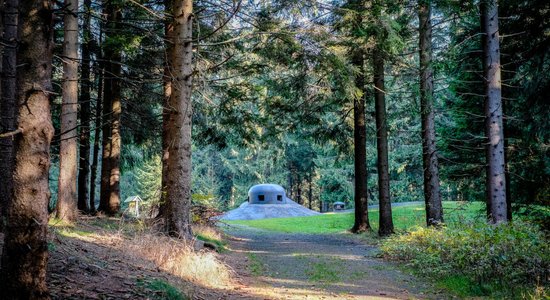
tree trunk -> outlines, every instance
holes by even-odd
[[[18,115],[18,123],[21,133],[14,136],[15,142],[15,160],[13,176],[13,193],[8,209],[8,219],[4,244],[0,276],[0,290],[4,299],[50,299],[46,283],[46,270],[48,254],[47,241],[48,206],[50,195],[48,183],[48,176],[50,164],[49,149],[54,130],[51,120],[50,107],[52,64],[53,36],[53,2],[44,0],[36,1],[27,0],[21,2],[19,6],[20,15],[19,42],[17,64],[21,68],[17,75]]]
[[[103,132],[104,155],[102,161],[102,180],[100,205],[99,209],[109,215],[115,215],[120,209],[120,163],[121,141],[120,130],[121,108],[121,86],[120,82],[121,66],[121,52],[117,45],[111,45],[105,49],[106,72],[104,96],[104,106],[103,111],[108,125],[104,127]],[[120,28],[120,22],[122,15],[121,8],[117,3],[108,2],[106,5],[106,12],[108,25],[106,33],[107,39],[116,37]]]
[[[310,210],[312,209],[313,195],[312,182],[313,172],[310,172],[308,178],[308,205]]]
[[[76,186],[78,165],[77,162],[77,120],[78,78],[78,22],[77,18],[78,6],[78,0],[65,0],[63,56],[63,72],[62,95],[61,122],[60,161],[60,171],[58,185],[57,218],[69,221],[76,221],[77,213],[77,195]]]
[[[166,186],[168,181],[167,177],[168,173],[168,167],[169,147],[171,139],[169,136],[170,130],[169,125],[170,127],[170,106],[169,106],[172,88],[171,86],[172,82],[172,76],[169,65],[169,57],[173,47],[173,27],[169,18],[166,18],[165,23],[165,31],[166,49],[164,70],[163,87],[164,92],[162,116],[162,167],[161,190],[158,218],[162,219],[166,219]],[[164,3],[166,13],[170,13],[172,6],[172,0],[165,0]]]
[[[362,91],[362,95],[358,98],[354,100],[354,167],[355,182],[354,191],[355,215],[355,220],[351,232],[356,233],[360,233],[370,229],[370,223],[368,217],[367,171],[366,154],[366,138],[365,91],[365,78],[363,53],[361,50],[354,62],[360,71],[355,78],[357,88]]]
[[[170,97],[170,113],[169,134],[170,140],[168,162],[169,167],[167,171],[166,198],[167,217],[165,221],[165,230],[168,234],[182,238],[192,238],[190,214],[191,202],[191,148],[192,86],[193,67],[192,62],[192,37],[193,9],[192,0],[179,0],[173,2],[172,9],[173,23],[173,46],[169,54],[169,66],[172,83],[172,91]]]
[[[91,0],[84,0],[83,6],[85,11],[83,21],[83,39],[81,49],[82,54],[81,77],[80,111],[80,147],[79,154],[80,160],[78,178],[78,208],[80,211],[87,212],[90,210],[89,201],[89,189],[88,180],[90,176],[90,137],[91,133],[90,122],[90,108],[91,98],[90,94],[91,88],[90,55],[90,42],[92,38],[91,33]]]
[[[419,9],[418,13],[419,21],[419,47],[420,69],[420,96],[422,127],[423,168],[424,180],[424,194],[426,210],[426,221],[428,226],[438,225],[443,222],[443,213],[440,193],[439,172],[436,144],[436,138],[433,103],[434,98],[432,60],[432,36],[431,13],[431,5],[429,0],[419,1]]]
[[[16,129],[16,67],[17,45],[18,12],[19,0],[5,0],[2,12],[2,18],[4,33],[2,41],[4,43],[3,47],[1,76],[0,113],[0,133],[10,132]],[[0,138],[0,174],[6,174],[3,178],[3,182],[0,186],[0,232],[5,224],[6,211],[7,206],[13,190],[13,180],[11,175],[14,167],[14,149],[13,138]]]
[[[90,190],[90,213],[94,214],[96,211],[96,205],[95,196],[96,186],[95,186],[97,175],[97,169],[99,157],[100,141],[103,126],[101,126],[102,118],[102,107],[104,88],[104,65],[101,59],[101,53],[97,53],[98,61],[98,72],[96,75],[98,79],[97,98],[96,102],[95,115],[95,125],[94,140],[93,155],[91,167]],[[101,33],[100,35],[100,43],[101,41]]]
[[[378,177],[379,199],[379,236],[385,236],[394,233],[392,217],[390,192],[389,175],[388,150],[387,125],[386,114],[385,92],[384,79],[384,59],[380,51],[375,50],[373,54],[374,77],[375,93],[375,107],[377,134],[377,159]]]
[[[296,193],[296,198],[298,204],[303,205],[302,194],[301,196],[302,190],[302,180],[299,175],[298,178],[296,188],[297,188]]]
[[[505,171],[504,145],[502,100],[501,93],[501,76],[498,15],[498,6],[496,0],[481,1],[481,15],[483,27],[482,29],[485,36],[484,41],[484,57],[483,61],[484,69],[484,77],[486,78],[485,101],[485,113],[486,121],[485,128],[487,140],[486,153],[487,164],[486,173],[486,183],[488,210],[492,223],[497,223],[506,222],[507,218],[506,186]]]

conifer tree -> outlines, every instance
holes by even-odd
[[[78,82],[78,22],[77,18],[78,6],[78,0],[65,0],[63,56],[63,72],[62,95],[61,120],[60,163],[60,173],[58,183],[57,218],[72,222],[76,219],[77,213],[77,193],[76,186],[78,165],[77,148],[77,116]]]
[[[47,237],[48,225],[48,204],[50,196],[48,181],[50,162],[50,145],[54,132],[50,112],[50,97],[52,93],[51,79],[53,46],[53,1],[37,0],[21,1],[19,8],[20,13],[18,35],[19,46],[17,64],[20,68],[17,73],[17,119],[18,129],[12,132],[15,144],[15,161],[13,175],[13,192],[7,210],[8,219],[1,260],[0,281],[0,290],[4,299],[49,299],[48,289],[46,285],[46,271],[48,255]]]
[[[191,199],[191,173],[192,169],[191,160],[191,132],[192,102],[191,95],[192,91],[193,61],[192,43],[193,13],[193,0],[173,0],[171,12],[173,17],[172,24],[173,29],[172,40],[167,42],[173,45],[169,47],[168,62],[171,84],[169,121],[167,133],[170,140],[168,148],[168,166],[166,178],[166,191],[164,215],[165,231],[170,235],[182,238],[191,238],[191,221],[190,217]]]
[[[420,72],[420,108],[422,123],[423,175],[424,173],[424,194],[426,209],[426,221],[428,226],[437,225],[443,222],[443,213],[440,192],[438,155],[436,147],[436,137],[434,113],[434,96],[433,79],[432,56],[432,34],[431,11],[431,1],[427,0],[420,0],[418,4],[419,32],[419,50]]]

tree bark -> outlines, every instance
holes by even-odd
[[[19,8],[21,21],[18,32],[19,42],[17,65],[21,68],[17,75],[18,115],[18,123],[21,133],[15,135],[15,160],[13,176],[13,193],[8,209],[8,219],[4,244],[0,276],[0,290],[4,299],[50,299],[46,283],[46,270],[48,254],[47,245],[48,204],[50,196],[48,177],[50,164],[49,149],[54,130],[51,120],[49,99],[52,89],[51,82],[53,39],[53,2],[45,0],[27,0],[20,3]]]
[[[173,46],[169,54],[169,66],[171,75],[172,89],[170,97],[170,114],[169,135],[170,139],[168,162],[169,167],[167,176],[166,193],[167,217],[165,221],[165,231],[170,235],[182,238],[192,238],[190,214],[191,200],[191,148],[192,86],[193,67],[192,40],[193,10],[192,0],[178,0],[173,2],[172,9],[173,23]]]
[[[4,32],[2,40],[3,44],[2,65],[0,80],[0,89],[2,92],[0,95],[0,133],[16,130],[16,68],[17,46],[18,10],[19,0],[5,0],[2,12],[2,20]],[[0,231],[2,231],[5,220],[7,206],[13,190],[13,180],[11,175],[14,167],[14,146],[12,138],[0,138],[0,174],[9,174],[3,177],[3,182],[0,186]]]
[[[301,205],[303,205],[302,195],[302,180],[298,174],[298,177],[296,187],[296,202]]]
[[[360,233],[371,229],[368,217],[367,165],[366,148],[366,137],[365,92],[365,79],[363,51],[360,51],[355,59],[354,64],[358,67],[360,71],[355,80],[357,88],[362,91],[362,95],[354,100],[354,165],[355,183],[354,192],[355,214],[354,226],[350,230],[354,233]]]
[[[78,209],[83,212],[89,212],[91,207],[89,204],[89,187],[88,183],[90,175],[90,138],[91,134],[90,127],[91,82],[90,59],[90,43],[92,38],[91,33],[91,0],[84,0],[83,35],[83,39],[81,47],[82,58],[81,71],[81,83],[80,106],[80,139],[78,184]]]
[[[168,174],[168,168],[169,146],[172,139],[170,137],[170,113],[171,109],[169,105],[172,89],[172,76],[169,65],[169,61],[173,46],[173,28],[172,23],[169,18],[166,18],[165,23],[165,35],[166,47],[163,86],[164,96],[163,100],[162,121],[162,168],[161,191],[158,216],[157,218],[162,219],[166,219],[166,187],[168,180],[167,176]],[[172,0],[164,0],[165,12],[169,13],[172,7]]]
[[[311,211],[312,208],[313,195],[312,182],[313,172],[310,172],[308,178],[308,206]]]
[[[394,233],[392,216],[390,190],[389,175],[388,150],[387,125],[386,114],[385,92],[384,79],[384,58],[382,52],[376,49],[373,54],[374,79],[375,93],[375,107],[377,134],[377,156],[378,177],[379,199],[379,236],[385,236]]]
[[[483,48],[484,56],[483,60],[484,70],[484,76],[486,80],[485,97],[485,128],[487,140],[486,151],[486,159],[487,163],[486,172],[486,186],[488,209],[488,214],[492,223],[499,223],[507,221],[506,183],[505,172],[504,141],[503,126],[503,116],[501,90],[501,73],[499,35],[498,12],[498,5],[496,0],[481,1],[481,14],[484,37],[484,43]]]
[[[424,194],[426,210],[426,221],[428,226],[437,226],[443,222],[443,213],[440,193],[439,172],[436,144],[436,136],[433,104],[434,98],[432,58],[432,36],[431,13],[431,5],[429,0],[419,1],[419,8],[418,12],[419,22],[419,48],[420,70],[420,97],[422,128],[423,170],[424,178]]]
[[[78,66],[78,22],[77,18],[78,6],[78,0],[65,0],[64,27],[63,58],[62,104],[61,113],[61,130],[60,153],[60,171],[58,183],[57,218],[71,222],[77,219],[77,193],[76,186],[78,165],[77,146],[77,132]]]
[[[96,212],[96,205],[95,194],[96,186],[95,186],[97,175],[97,170],[99,157],[100,143],[100,139],[102,132],[103,125],[101,127],[102,119],[102,107],[104,88],[104,68],[103,64],[101,60],[101,53],[97,53],[98,61],[98,70],[96,75],[98,79],[97,97],[96,101],[95,116],[95,124],[94,141],[92,162],[91,166],[90,189],[90,213],[95,214]],[[100,37],[100,43],[101,41],[101,35]]]
[[[122,108],[121,105],[121,86],[120,82],[121,66],[121,53],[119,47],[115,45],[111,45],[105,49],[106,72],[104,96],[104,116],[108,124],[103,130],[103,145],[104,143],[102,166],[102,180],[100,206],[99,209],[109,215],[115,215],[120,209],[120,157],[121,147],[120,124]],[[122,16],[121,8],[118,4],[111,2],[107,2],[106,7],[107,22],[108,22],[106,34],[108,38],[116,37],[120,28],[120,23]]]

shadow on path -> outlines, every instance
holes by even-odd
[[[248,292],[271,299],[427,299],[444,298],[444,296],[435,294],[433,289],[430,285],[402,272],[393,264],[376,257],[378,249],[355,236],[346,234],[304,234],[282,233],[262,230],[240,225],[231,225],[224,228],[225,232],[230,235],[231,252],[227,261],[244,280]]]

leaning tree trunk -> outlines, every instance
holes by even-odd
[[[394,233],[392,216],[390,192],[389,175],[388,150],[387,125],[384,78],[384,59],[380,51],[375,50],[373,54],[374,75],[375,97],[375,107],[377,134],[377,156],[378,177],[379,199],[379,236],[385,236]]]
[[[19,0],[6,0],[1,13],[4,32],[3,39],[3,53],[1,57],[2,65],[0,80],[0,89],[2,92],[0,95],[0,134],[4,132],[10,132],[16,129],[16,67],[17,45],[18,12]],[[14,157],[13,146],[13,138],[0,138],[0,174],[12,174]],[[2,177],[3,182],[0,186],[0,230],[2,230],[5,220],[7,206],[12,193],[13,187],[12,176],[8,175]]]
[[[499,36],[498,11],[498,6],[496,0],[481,1],[481,15],[483,27],[484,39],[483,52],[484,78],[486,79],[485,98],[485,128],[487,140],[486,153],[487,166],[486,171],[486,185],[488,213],[493,223],[507,222],[506,182],[505,173],[504,140],[503,127],[503,115],[501,91],[501,74]]]
[[[104,145],[102,162],[100,206],[99,209],[109,215],[115,215],[120,209],[120,159],[121,147],[120,124],[122,108],[121,105],[121,83],[120,79],[121,69],[121,52],[118,46],[114,45],[109,45],[105,50],[105,58],[106,64],[103,112],[107,124],[103,129],[103,145]],[[116,38],[120,29],[120,22],[122,15],[121,8],[117,3],[108,2],[106,5],[107,23],[106,39],[112,38]]]
[[[50,164],[49,148],[54,132],[51,120],[50,109],[51,82],[53,37],[53,2],[45,0],[25,0],[19,5],[20,17],[20,26],[18,31],[19,41],[17,64],[21,68],[17,75],[18,115],[18,134],[14,135],[15,162],[13,176],[13,193],[8,209],[8,219],[1,262],[0,289],[3,299],[50,299],[46,283],[46,271],[48,254],[47,239],[48,205],[50,194],[48,183],[48,176]]]
[[[428,226],[438,225],[443,222],[443,213],[440,193],[439,172],[436,144],[436,137],[434,116],[433,99],[434,90],[433,85],[432,54],[432,36],[431,13],[431,5],[429,0],[419,1],[419,9],[418,13],[419,21],[419,42],[420,74],[420,96],[422,127],[423,170],[424,178],[424,194],[426,209],[426,221]]]
[[[90,210],[89,201],[89,187],[88,183],[90,175],[90,117],[91,97],[90,93],[91,89],[90,55],[90,43],[92,38],[91,33],[91,0],[84,0],[83,34],[83,39],[81,47],[82,58],[81,71],[81,80],[80,109],[80,134],[79,138],[80,142],[79,155],[78,191],[78,209],[83,212],[87,212]]]
[[[168,234],[183,238],[191,238],[191,222],[190,218],[191,198],[191,172],[192,168],[191,161],[191,134],[192,100],[191,102],[193,69],[192,62],[192,37],[193,9],[192,0],[178,0],[173,2],[172,9],[173,23],[173,46],[169,54],[169,66],[172,84],[172,89],[170,97],[170,112],[169,135],[171,142],[169,146],[168,167],[166,178],[166,208],[165,229]]]
[[[58,219],[66,220],[71,222],[77,219],[77,193],[76,186],[78,165],[77,148],[77,127],[78,71],[78,22],[77,18],[78,6],[78,0],[65,0],[63,56],[63,72],[62,95],[61,122],[60,161],[60,171],[58,183],[58,198],[56,207],[57,211],[56,215]]]
[[[354,64],[359,68],[360,73],[356,75],[356,87],[362,91],[362,96],[354,100],[354,161],[355,183],[354,195],[355,209],[355,220],[350,232],[360,233],[370,229],[370,223],[368,217],[367,165],[366,146],[366,126],[365,103],[366,96],[365,93],[365,78],[363,52],[357,54],[358,58]]]

